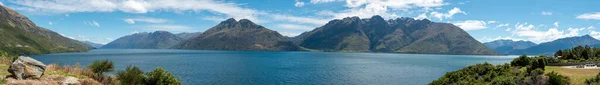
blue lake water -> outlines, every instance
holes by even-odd
[[[214,84],[225,85],[236,84],[258,84],[262,85],[283,84],[336,84],[387,85],[392,84],[415,85],[421,85],[426,84],[442,76],[447,72],[454,71],[467,66],[479,63],[488,62],[494,64],[499,64],[508,62],[518,56],[492,56],[470,55],[441,55],[419,54],[374,53],[351,53],[329,52],[261,52],[239,51],[217,51],[195,50],[150,49],[98,49],[83,53],[66,53],[39,55],[31,56],[34,58],[45,63],[59,63],[63,65],[72,65],[79,61],[82,66],[86,66],[95,60],[107,59],[113,61],[117,70],[124,70],[127,65],[134,65],[141,68],[145,72],[150,71],[159,66],[163,67],[177,76],[181,78],[183,83],[187,85]]]

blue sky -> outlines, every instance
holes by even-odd
[[[411,17],[421,19],[429,19],[437,22],[452,23],[462,28],[479,41],[484,42],[500,39],[527,40],[537,43],[547,42],[560,38],[576,36],[591,35],[600,39],[600,4],[600,0],[497,0],[425,0],[0,0],[0,4],[14,9],[27,16],[38,25],[54,31],[71,38],[79,40],[96,42],[104,44],[123,36],[139,32],[150,32],[158,30],[163,30],[175,33],[188,32],[202,32],[228,18],[249,19],[270,29],[277,31],[286,36],[295,36],[305,31],[309,31],[326,23],[330,20],[353,16],[368,18],[374,15],[380,15],[387,19],[392,19],[402,17]]]

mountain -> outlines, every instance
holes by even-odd
[[[80,41],[95,48],[99,48],[103,46],[103,44],[100,44],[88,41]]]
[[[203,32],[198,32],[190,33],[185,32],[176,34],[174,34],[181,38],[186,39],[188,39],[196,36],[201,34]]]
[[[583,35],[585,36],[571,37],[563,38],[552,41],[551,42],[541,43],[539,45],[527,48],[527,49],[514,50],[509,52],[509,54],[519,55],[524,54],[532,55],[547,54],[552,54],[559,50],[566,49],[568,49],[581,45],[581,46],[590,45],[600,44],[600,40],[598,40],[588,35]]]
[[[21,53],[34,54],[56,53],[63,52],[83,52],[92,49],[92,47],[84,43],[68,38],[64,37],[57,33],[42,27],[37,26],[36,24],[29,20],[26,16],[22,15],[15,11],[11,9],[4,6],[0,5],[0,54],[6,52],[7,54],[16,55]]]
[[[184,39],[179,37],[176,35],[166,31],[154,31],[156,32],[148,33],[149,32],[138,33],[121,37],[101,47],[103,49],[165,49],[170,47],[184,40]]]
[[[256,24],[251,21],[246,19],[242,19],[238,21],[232,18],[230,18],[211,28],[199,35],[186,40],[174,46],[173,48],[182,49],[187,49],[210,50],[242,50],[275,51],[281,51],[300,50],[300,47],[296,45],[289,40],[285,37],[275,31],[270,30],[262,26]]]
[[[524,49],[538,45],[530,41],[522,41],[504,40],[495,40],[490,42],[484,43],[482,43],[488,47],[488,48],[493,49],[497,52],[504,54],[507,54],[509,51],[519,49]]]
[[[420,20],[416,20],[412,18],[400,18],[388,20],[387,21],[377,15],[367,19],[361,19],[358,17],[348,17],[340,20],[338,19],[330,21],[326,24],[311,31],[303,33],[293,39],[296,44],[309,49],[325,51],[339,51],[362,52],[386,52],[409,53],[445,54],[497,54],[497,53],[476,40],[463,30],[455,25],[447,23],[440,23],[432,22],[426,19]]]

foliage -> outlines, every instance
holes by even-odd
[[[516,57],[513,61],[512,60],[510,64],[513,66],[519,66],[523,67],[524,66],[530,65],[531,61],[532,60],[528,57],[526,56],[528,55],[523,55],[519,56],[517,59]]]
[[[589,85],[600,85],[600,73],[595,76],[595,77],[588,79],[585,80],[585,83]]]
[[[566,85],[570,84],[570,79],[568,77],[560,75],[557,73],[553,71],[554,72],[551,72],[545,75],[547,75],[549,79],[548,82],[548,84],[553,85]]]
[[[163,68],[161,67],[157,68],[152,71],[148,72],[145,76],[142,71],[137,67],[133,66],[129,66],[128,65],[125,71],[120,71],[117,73],[117,77],[121,80],[121,84],[126,85],[181,85],[180,79],[175,77],[170,73]]]
[[[571,49],[560,50],[555,53],[555,57],[559,57],[560,59],[567,60],[575,61],[576,60],[598,60],[596,59],[600,57],[600,48],[592,48],[586,45],[587,46],[578,46]]]
[[[110,72],[114,71],[114,67],[113,62],[106,59],[104,60],[96,60],[90,65],[87,67],[90,69],[95,73],[99,74],[103,74],[105,72]]]
[[[122,85],[143,85],[145,82],[146,78],[143,73],[138,67],[133,66],[129,65],[131,66],[126,66],[128,67],[124,70],[126,71],[118,71],[117,76],[121,82]]]
[[[149,77],[146,84],[151,85],[181,85],[180,79],[178,78],[176,78],[170,73],[163,68],[162,67],[158,67],[152,71],[145,74]]]

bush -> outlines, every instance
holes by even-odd
[[[114,67],[113,62],[106,59],[107,60],[95,60],[92,64],[88,66],[88,69],[91,69],[93,72],[101,75],[102,74],[105,72],[110,72],[114,71]]]
[[[122,85],[143,85],[145,82],[146,78],[143,73],[138,67],[132,66],[130,65],[129,67],[128,65],[125,71],[118,71],[117,76],[120,81]]]
[[[526,56],[528,55],[522,55],[517,58],[515,58],[512,62],[511,60],[511,65],[514,66],[525,66],[530,65],[531,61],[532,60],[528,57]]]
[[[560,75],[557,73],[553,71],[547,74],[545,75],[547,75],[549,79],[548,80],[548,84],[551,85],[569,85],[570,83],[570,79],[568,77]]]
[[[147,73],[148,79],[146,84],[151,85],[181,85],[180,79],[178,78],[176,78],[170,73],[163,68],[162,67],[158,67],[152,71]]]
[[[142,71],[137,67],[133,66],[127,66],[126,70],[124,71],[120,71],[117,73],[117,77],[119,78],[122,85],[181,85],[180,79],[175,77],[170,73],[163,68],[161,67],[157,68],[152,71],[148,72],[145,76]]]
[[[595,77],[588,79],[585,80],[585,83],[589,85],[600,85],[600,73],[595,76]]]

